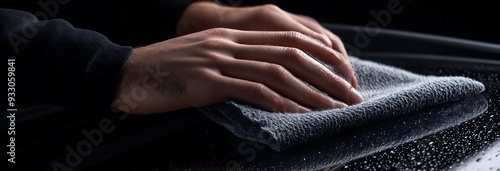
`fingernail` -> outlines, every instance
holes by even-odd
[[[346,103],[338,102],[336,103],[335,104],[335,108],[343,108],[348,106]]]
[[[298,112],[301,113],[305,113],[313,111],[309,109],[302,106],[298,106]]]
[[[350,82],[352,83],[350,84],[354,87],[353,88],[357,90],[359,88],[357,82],[358,84],[356,77],[353,76],[353,77]]]
[[[363,99],[360,93],[353,87],[351,87],[348,97],[347,101],[348,101],[349,104],[356,104],[361,103]]]

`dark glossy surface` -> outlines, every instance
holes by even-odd
[[[257,143],[237,138],[224,128],[216,124],[194,109],[189,109],[163,114],[145,116],[103,112],[94,109],[82,108],[25,107],[20,109],[16,118],[17,150],[18,170],[54,170],[54,165],[63,166],[76,170],[205,170],[396,170],[496,170],[500,169],[500,82],[500,63],[492,61],[476,61],[445,57],[427,56],[396,55],[384,54],[384,58],[373,55],[365,58],[407,69],[414,72],[429,75],[459,75],[473,78],[484,83],[487,89],[482,95],[474,96],[455,102],[432,107],[391,119],[346,131],[319,141],[305,144],[287,152],[279,153]],[[79,144],[90,139],[81,132],[98,129],[103,120],[110,121],[114,127],[113,131],[103,134],[102,142],[88,150],[88,155],[81,157],[74,166],[68,166],[68,148],[77,149]]]
[[[336,170],[413,170],[417,169],[434,170],[500,170],[500,142],[500,82],[499,77],[500,65],[481,62],[436,59],[384,58],[371,57],[370,59],[407,69],[414,72],[429,75],[458,75],[471,77],[486,84],[487,90],[482,96],[470,97],[457,102],[437,106],[389,120],[354,129],[317,142],[313,142],[284,153],[277,153],[262,145],[237,138],[220,126],[214,124],[209,120],[202,118],[198,124],[171,135],[162,137],[91,168],[97,170],[221,170],[226,169],[261,170],[323,170],[327,169]]]
[[[483,94],[487,97],[488,107],[486,110],[476,117],[451,128],[410,142],[399,146],[393,147],[377,154],[350,162],[342,166],[347,170],[351,170],[387,168],[402,170],[424,169],[427,170],[452,170],[456,169],[461,170],[500,170],[500,153],[499,149],[500,135],[500,64],[493,62],[484,61],[477,63],[472,60],[462,60],[450,58],[445,58],[431,57],[428,59],[421,59],[423,58],[401,60],[397,58],[377,58],[382,62],[402,67],[411,71],[428,75],[458,75],[470,77],[484,83],[487,89]],[[461,114],[466,114],[466,110],[457,113]],[[475,108],[472,104],[469,108]]]

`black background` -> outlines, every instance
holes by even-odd
[[[500,43],[500,34],[497,33],[500,28],[498,25],[500,15],[498,7],[491,2],[471,1],[460,1],[442,0],[440,1],[400,0],[404,9],[400,14],[394,15],[390,23],[387,28],[442,35],[448,36],[496,43]],[[340,23],[344,24],[363,25],[374,20],[370,13],[371,10],[378,11],[387,9],[387,3],[391,0],[373,0],[369,1],[353,0],[328,0],[327,2],[321,1],[291,1],[281,0],[267,1],[259,0],[255,1],[247,0],[243,0],[249,4],[257,4],[272,3],[277,5],[290,12],[308,15],[322,22]],[[36,3],[33,3],[34,9],[39,9]],[[67,115],[66,117],[79,118]],[[103,116],[97,116],[98,120]],[[161,163],[156,161],[150,161],[153,162]],[[81,134],[74,134],[75,136]],[[144,158],[146,160],[151,158]]]
[[[433,1],[411,0],[398,0],[404,8],[401,13],[392,16],[392,20],[386,28],[434,34],[454,37],[496,43],[500,43],[499,25],[500,17],[500,7],[495,5],[493,1],[459,1],[445,0]],[[370,14],[371,10],[378,11],[387,9],[387,4],[392,0],[342,0],[316,1],[289,1],[283,0],[265,1],[261,0],[259,1],[254,1],[253,4],[273,3],[288,11],[301,14],[308,15],[320,21],[325,22],[359,25],[363,26],[374,19]]]
[[[277,5],[283,9],[291,12],[310,16],[322,22],[338,23],[364,26],[366,23],[376,20],[370,15],[370,11],[378,11],[387,9],[387,4],[391,1],[399,1],[404,9],[401,13],[392,16],[391,23],[385,28],[434,34],[500,44],[500,34],[498,34],[500,27],[498,23],[500,16],[500,8],[492,1],[484,1],[480,0],[468,1],[444,0],[434,1],[412,0],[338,0],[315,1],[305,0],[300,1],[280,0],[226,0],[226,3],[232,2],[245,6],[271,3]],[[38,0],[26,0],[23,6],[28,6],[29,12],[39,10],[37,3]],[[4,0],[7,4],[17,2],[17,0]],[[81,15],[89,15],[91,12]]]

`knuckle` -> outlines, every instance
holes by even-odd
[[[255,12],[252,14],[254,18],[258,19],[260,21],[265,22],[269,22],[269,24],[273,24],[275,23],[274,20],[282,17],[282,11],[278,6],[271,4],[265,4],[267,5],[262,5],[257,7]]]
[[[336,44],[341,43],[342,43],[342,42],[341,38],[334,34],[331,34],[332,43],[338,43]]]
[[[282,33],[283,38],[284,40],[282,41],[292,42],[290,43],[295,43],[300,41],[306,38],[307,37],[303,34],[297,31],[286,31]]]
[[[266,95],[269,95],[269,90],[264,84],[258,83],[257,83],[249,85],[247,88],[244,89],[245,94],[255,97],[263,98],[268,96]]]
[[[321,44],[321,45],[325,45],[329,47],[332,46],[332,43],[327,35],[320,33],[314,33],[309,36],[312,38],[313,38],[311,43],[316,43],[314,44],[318,43],[318,45]]]
[[[261,6],[261,9],[264,11],[268,11],[266,12],[273,11],[281,11],[281,8],[276,5],[272,4],[265,4]]]
[[[200,77],[199,78],[206,82],[206,87],[215,88],[215,86],[212,86],[217,84],[215,82],[219,81],[217,78],[217,77],[214,67],[208,66],[207,67],[207,68],[202,69],[198,69],[196,75]]]
[[[344,56],[341,52],[334,50],[333,49],[333,53],[335,57],[339,60],[339,64],[343,64],[342,65],[349,63],[349,60],[345,57],[347,56]]]
[[[232,29],[224,28],[213,28],[206,30],[210,35],[215,36],[225,37],[229,36],[232,32],[233,31]]]
[[[302,50],[298,49],[299,48],[289,47],[284,47],[283,49],[283,53],[288,56],[288,55],[291,56],[301,55],[302,52],[303,54]]]
[[[305,53],[301,50],[297,48],[288,47],[284,47],[286,48],[283,48],[283,52],[286,57],[287,55],[287,59],[293,60],[291,61],[295,63],[300,63],[305,55]]]
[[[200,42],[200,46],[207,49],[219,49],[224,48],[230,45],[230,41],[224,39],[216,38],[208,38],[210,39],[206,39]]]
[[[326,41],[331,39],[325,34],[318,33],[317,32],[316,37],[318,37],[319,40],[323,40]]]
[[[268,75],[273,81],[282,82],[280,83],[286,82],[290,75],[288,71],[283,67],[279,65],[273,64],[269,64],[265,69],[268,74]]]

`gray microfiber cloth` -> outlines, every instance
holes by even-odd
[[[351,57],[352,64],[359,82],[359,90],[364,99],[362,103],[339,109],[330,109],[315,111],[305,114],[269,112],[237,101],[228,101],[198,109],[215,122],[223,126],[240,138],[255,141],[266,145],[277,151],[284,151],[299,145],[355,127],[393,117],[428,107],[462,99],[468,96],[480,93],[486,89],[483,84],[469,78],[461,77],[442,77],[418,75],[401,69]]]
[[[427,141],[419,141],[419,139],[454,127],[479,116],[485,112],[488,108],[488,101],[486,97],[481,95],[475,95],[464,99],[416,111],[403,116],[399,116],[375,123],[368,124],[331,136],[315,142],[307,143],[298,148],[284,152],[265,151],[258,154],[254,161],[250,162],[241,161],[241,166],[247,170],[265,170],[269,168],[273,168],[273,170],[336,170],[334,169],[326,169],[350,162],[354,160],[368,156],[391,149],[410,142],[419,144]],[[453,139],[453,135],[439,140],[446,142],[449,139]]]

